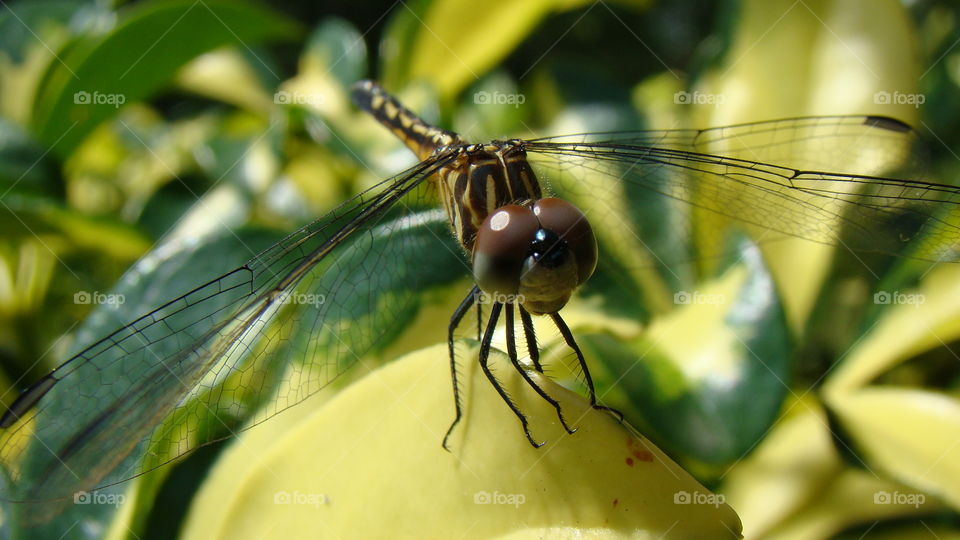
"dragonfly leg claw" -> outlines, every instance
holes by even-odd
[[[537,442],[533,437],[528,428],[525,418],[522,422],[524,432],[527,439],[530,444],[535,448],[539,448],[543,446],[546,442]]]
[[[608,412],[617,417],[618,422],[622,423],[624,421],[624,417],[623,413],[616,409],[609,407],[593,403],[592,408],[599,410],[604,410]]]
[[[459,421],[459,417],[453,422],[452,422],[445,435],[443,439],[442,445],[443,449],[448,452],[452,452],[449,445],[449,439]]]

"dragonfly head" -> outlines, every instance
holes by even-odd
[[[569,202],[555,198],[544,198],[525,205],[507,204],[488,215],[478,230],[473,252],[473,273],[479,287],[498,301],[519,303],[532,314],[556,313],[565,305],[576,288],[591,276],[596,266],[598,249],[592,229],[583,213]]]

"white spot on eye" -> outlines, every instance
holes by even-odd
[[[493,231],[500,231],[506,228],[509,224],[510,220],[510,216],[508,212],[504,211],[497,211],[492,217],[490,222],[490,226]]]

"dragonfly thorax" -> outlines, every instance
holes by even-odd
[[[542,193],[537,177],[527,160],[526,152],[522,145],[511,142],[494,141],[490,143],[465,145],[458,147],[456,156],[450,163],[439,170],[436,179],[440,198],[444,205],[453,232],[467,253],[472,253],[478,229],[491,213],[505,205],[521,201],[531,201],[541,199]]]
[[[503,206],[487,216],[478,231],[473,252],[473,273],[479,287],[496,301],[521,304],[529,312],[535,314],[555,313],[565,305],[576,288],[592,275],[597,261],[597,243],[591,228],[583,213],[573,205],[561,199],[545,198],[522,205],[511,204]]]

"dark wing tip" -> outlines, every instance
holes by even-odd
[[[864,121],[865,125],[882,129],[885,129],[896,132],[909,132],[913,130],[911,126],[895,118],[883,116],[867,116]]]

